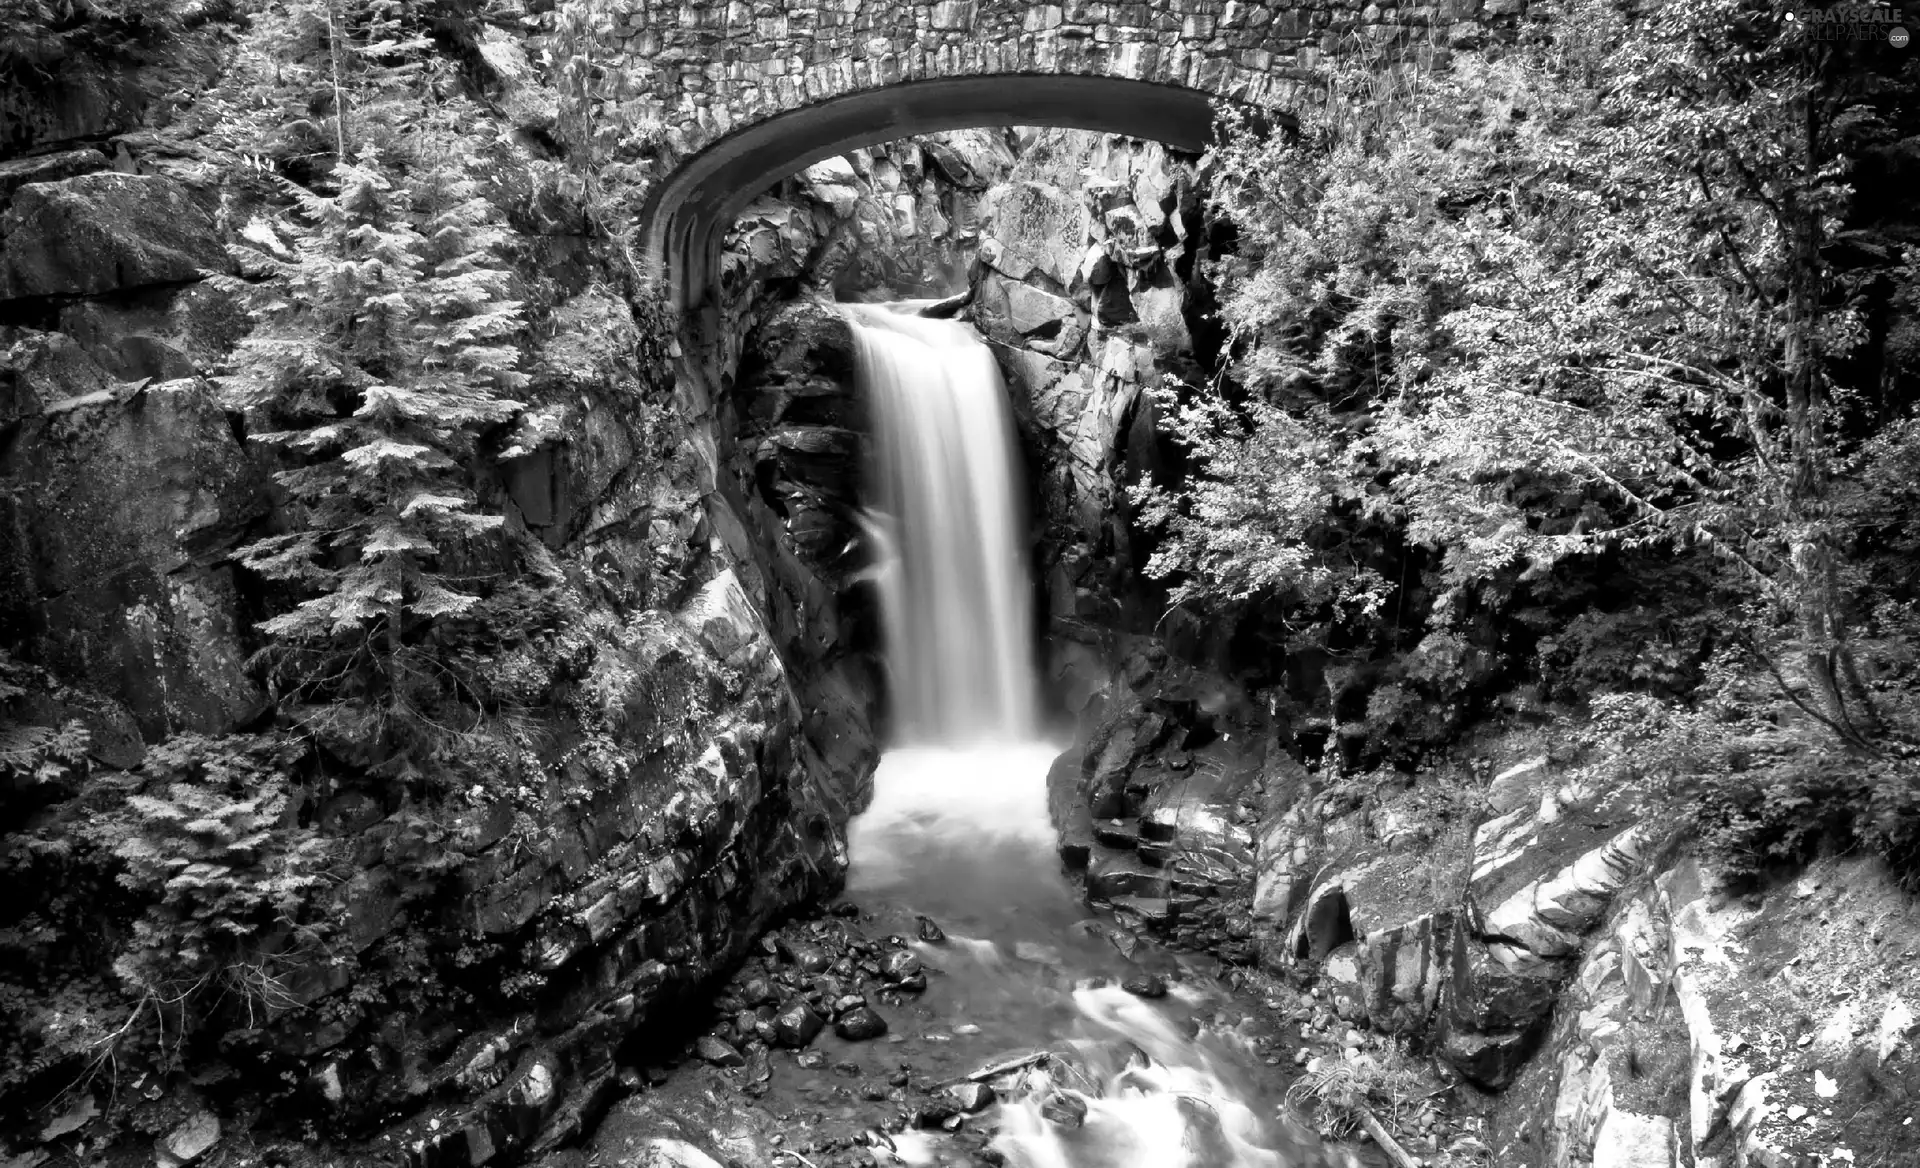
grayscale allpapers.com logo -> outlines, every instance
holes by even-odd
[[[1910,34],[1893,7],[1883,3],[1843,3],[1823,7],[1801,6],[1790,9],[1784,18],[1803,27],[1811,38],[1819,40],[1884,40],[1897,48],[1905,48],[1909,42]]]

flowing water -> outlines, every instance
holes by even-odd
[[[866,906],[906,921],[921,913],[944,926],[946,941],[921,946],[923,958],[943,975],[926,1009],[943,1042],[952,1034],[976,1035],[976,1049],[953,1054],[956,1070],[996,1045],[1054,1051],[1011,1081],[988,1121],[999,1129],[993,1146],[1016,1168],[1264,1168],[1322,1162],[1295,1130],[1277,1120],[1274,1072],[1260,1064],[1247,1034],[1212,1022],[1224,997],[1203,978],[1175,974],[1164,998],[1158,981],[1119,983],[1142,972],[1122,959],[1061,872],[1045,789],[1048,767],[1063,745],[1042,734],[1031,645],[1032,617],[1016,448],[1005,392],[991,353],[965,326],[871,306],[850,306],[863,394],[878,421],[877,527],[889,552],[877,569],[883,602],[896,741],[878,765],[872,806],[851,825],[849,890]],[[938,1133],[902,1139],[896,1152],[913,1163],[941,1160]]]

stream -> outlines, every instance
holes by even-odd
[[[694,1052],[723,1073],[736,1096],[702,1076],[675,1076],[638,1109],[656,1126],[665,1117],[740,1163],[822,1168],[851,1164],[1008,1165],[1014,1168],[1298,1168],[1354,1162],[1282,1116],[1287,1055],[1273,1012],[1229,991],[1212,961],[1166,950],[1090,913],[1063,870],[1047,797],[1048,767],[1064,747],[1042,729],[1018,470],[1007,395],[990,352],[965,325],[913,316],[913,305],[844,307],[857,340],[859,389],[876,416],[875,575],[882,595],[894,736],[875,773],[873,802],[850,825],[847,897],[814,920],[790,922],[766,938],[716,1003],[719,1015]],[[632,1110],[595,1141],[616,1157]],[[708,1168],[685,1156],[659,1163]]]

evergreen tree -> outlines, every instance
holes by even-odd
[[[522,320],[499,255],[506,236],[456,158],[433,158],[416,178],[400,178],[373,155],[338,167],[339,192],[330,197],[295,189],[300,209],[312,227],[286,256],[261,255],[278,277],[254,293],[252,333],[238,348],[224,386],[233,404],[281,425],[253,438],[291,450],[302,463],[277,475],[304,516],[297,530],[263,539],[245,549],[242,561],[269,578],[293,583],[312,593],[292,610],[262,623],[301,673],[279,672],[297,693],[345,702],[331,716],[353,716],[386,731],[389,746],[403,748],[434,725],[429,710],[448,680],[429,635],[435,622],[461,615],[479,598],[446,572],[445,557],[461,543],[499,528],[502,517],[481,513],[468,479],[477,436],[522,408],[507,395],[526,383],[512,339]]]

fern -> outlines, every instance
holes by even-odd
[[[251,293],[254,330],[240,345],[222,385],[231,405],[280,422],[253,440],[289,449],[301,463],[277,476],[304,514],[297,530],[265,538],[242,550],[244,565],[306,593],[295,606],[260,625],[280,647],[296,651],[282,691],[298,696],[358,705],[341,724],[370,728],[397,750],[435,736],[430,710],[448,672],[431,644],[435,625],[467,613],[479,598],[443,567],[450,553],[501,528],[502,516],[483,513],[468,481],[478,436],[523,408],[507,395],[526,384],[515,340],[523,321],[500,256],[507,238],[462,162],[449,153],[414,175],[371,155],[337,169],[341,190],[331,197],[295,190],[305,226],[289,260],[262,248],[254,258],[277,278]]]

